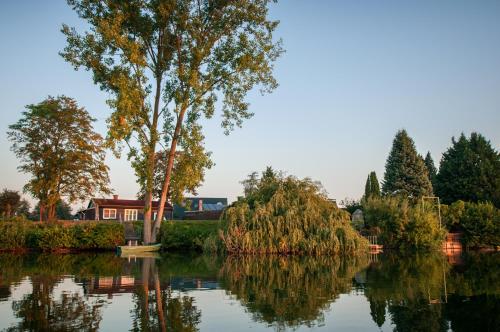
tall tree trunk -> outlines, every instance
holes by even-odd
[[[45,203],[41,200],[40,199],[39,206],[39,221],[42,222],[44,221],[45,205]]]
[[[53,204],[53,203],[48,206],[47,216],[47,220],[50,221],[55,221],[56,219],[56,204]]]
[[[159,113],[159,109],[161,90],[161,74],[156,80],[156,85],[155,100],[154,104],[152,124],[150,132],[150,143],[147,170],[146,188],[145,199],[144,215],[143,238],[143,242],[147,244],[156,242],[156,237],[152,237],[151,225],[152,223],[151,217],[152,213],[153,193],[154,185],[155,157],[155,152],[157,137],[157,129]]]
[[[152,237],[153,241],[156,241],[156,238],[161,225],[161,222],[163,218],[164,210],[165,205],[170,183],[177,145],[179,136],[182,128],[183,118],[187,109],[187,106],[184,106],[179,114],[171,144],[170,151],[169,150],[168,160],[165,179],[163,184],[162,191],[158,208],[157,218],[156,218],[152,232]]]

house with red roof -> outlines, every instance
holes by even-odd
[[[144,211],[145,201],[141,200],[119,199],[118,195],[113,195],[113,199],[95,198],[91,199],[86,209],[82,210],[78,213],[80,220],[99,220],[122,221],[140,221],[144,220]],[[164,214],[164,219],[172,219],[173,213],[173,208],[171,204],[167,202],[165,205]],[[156,219],[159,203],[158,201],[152,201],[152,214],[153,220]]]

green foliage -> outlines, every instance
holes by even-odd
[[[12,149],[20,160],[22,164],[17,169],[32,176],[23,189],[39,200],[42,207],[41,217],[51,220],[56,218],[55,205],[62,197],[66,197],[70,202],[86,199],[95,192],[109,193],[108,167],[104,164],[105,152],[100,135],[93,131],[92,124],[94,120],[84,108],[80,108],[74,99],[62,96],[56,98],[50,97],[38,104],[27,105],[21,119],[16,123],[9,126],[8,137],[13,142]],[[47,216],[44,215],[47,207]]]
[[[183,151],[178,151],[174,162],[171,183],[168,196],[174,204],[182,204],[185,194],[197,195],[197,188],[203,183],[205,175],[205,171],[214,165],[210,158],[211,153],[205,151],[200,139],[199,143],[186,145]],[[157,199],[161,197],[162,189],[165,178],[165,171],[168,161],[168,151],[164,151],[155,153],[155,164],[153,198]],[[137,195],[140,199],[144,199],[146,195],[146,183],[141,180],[140,183],[141,189]],[[140,179],[145,179],[145,176],[139,176]],[[186,139],[192,139],[187,136]]]
[[[500,246],[500,209],[496,208],[493,204],[488,202],[484,203],[478,203],[458,201],[443,209],[443,219],[448,227],[455,227],[464,231],[464,244],[470,247]]]
[[[345,199],[341,201],[341,206],[342,204],[345,208],[345,210],[351,214],[355,212],[357,210],[362,208],[362,205],[360,200],[345,198]]]
[[[168,154],[167,166],[164,170],[160,202],[164,205],[168,195],[182,194],[178,188],[195,189],[203,178],[203,171],[209,164],[203,148],[200,117],[212,118],[218,105],[222,114],[222,126],[227,133],[252,116],[246,97],[247,93],[257,87],[268,94],[278,86],[273,74],[273,64],[282,52],[281,41],[273,40],[273,33],[279,23],[268,19],[268,6],[271,0],[207,1],[182,0],[166,1],[119,1],[103,2],[99,0],[68,0],[68,3],[91,28],[82,35],[65,24],[62,29],[68,44],[60,55],[77,69],[82,68],[92,71],[95,83],[110,94],[109,106],[114,110],[108,120],[108,142],[118,155],[121,143],[125,141],[130,149],[129,155],[146,198],[144,233],[144,241],[149,242],[154,237],[162,219],[161,208],[154,226],[150,231],[150,202],[154,190],[155,158],[157,146],[163,143]],[[184,156],[177,164],[186,173],[174,178],[174,162],[177,158],[177,147],[182,151]]]
[[[4,189],[0,194],[0,216],[4,219],[12,217],[16,213],[21,201],[21,198],[18,192],[10,190]]]
[[[55,213],[57,220],[72,220],[73,218],[72,210],[70,205],[63,200],[58,200],[55,206]],[[36,204],[33,211],[32,215],[34,215],[36,220],[37,215],[38,216],[39,216],[40,210],[40,204]]]
[[[367,180],[365,186],[365,191],[364,198],[366,199],[372,197],[380,197],[381,193],[380,192],[380,188],[378,180],[375,172],[373,171],[368,175]]]
[[[460,227],[460,222],[465,210],[465,202],[460,200],[450,204],[452,205],[441,204],[441,208],[442,220],[444,224],[448,229],[452,230]]]
[[[500,208],[500,155],[482,135],[477,133],[472,133],[469,139],[463,133],[458,140],[452,139],[452,146],[444,153],[440,163],[439,172],[436,178],[436,186],[435,191],[441,199],[443,203],[450,204],[458,200],[470,201],[474,202],[483,201],[490,201],[498,208]]]
[[[428,152],[425,157],[424,162],[428,172],[429,178],[432,184],[433,188],[435,188],[436,178],[437,174],[437,170],[435,166],[434,161],[431,156],[430,152]]]
[[[328,200],[320,184],[309,179],[300,180],[291,176],[286,177],[281,174],[277,174],[269,167],[263,174],[256,187],[249,191],[246,197],[236,202],[224,212],[223,218],[227,224],[220,235],[226,251],[232,253],[328,254],[351,253],[366,247],[366,241],[351,227],[349,215],[346,211],[340,210]]]
[[[57,223],[46,223],[42,224],[24,221],[26,222],[0,222],[0,250],[10,250],[33,249],[45,251],[55,251],[63,249],[88,250],[106,249],[111,250],[124,243],[124,233],[122,224],[110,222],[83,222],[72,225],[68,225]]]
[[[399,130],[394,139],[391,151],[386,162],[384,178],[382,189],[383,195],[388,195],[399,194],[407,197],[409,196],[417,198],[423,196],[430,196],[432,193],[432,185],[423,159],[416,151],[414,143],[405,130]]]
[[[440,229],[437,211],[432,210],[429,206],[413,205],[408,199],[397,197],[386,197],[384,198],[372,198],[364,201],[363,206],[364,216],[367,227],[380,232],[381,241],[383,245],[390,248],[413,249],[429,249],[438,248],[442,243],[444,236],[444,230]]]
[[[25,221],[17,222],[0,222],[0,250],[18,250],[25,249],[27,244],[26,241],[30,227],[30,223]]]
[[[170,250],[183,249],[198,250],[209,249],[208,247],[204,247],[205,242],[208,238],[216,236],[220,226],[220,222],[218,221],[200,220],[202,221],[171,221],[162,223],[160,231],[160,237],[163,249]]]

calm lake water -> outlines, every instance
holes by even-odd
[[[92,254],[34,254],[26,255],[0,254],[0,331],[16,331],[20,330],[47,331],[95,330],[106,331],[300,331],[313,330],[338,331],[500,331],[500,253],[471,254],[447,257],[437,253],[424,255],[403,256],[391,254],[345,259],[326,257],[221,257],[173,254],[144,258],[121,258],[109,253]]]

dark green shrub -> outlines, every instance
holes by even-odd
[[[500,210],[496,208],[491,202],[483,203],[475,203],[467,202],[465,205],[465,209],[460,219],[460,224],[464,230],[464,241],[466,245],[471,247],[494,246],[500,246]]]
[[[163,249],[179,249],[202,250],[206,239],[212,236],[216,236],[220,225],[220,221],[210,221],[206,220],[204,221],[174,221],[164,222],[161,227],[160,233],[160,237]]]
[[[61,249],[66,249],[75,248],[77,243],[74,234],[72,227],[65,227],[61,225],[55,224],[42,225],[42,231],[41,235],[38,239],[38,242],[36,247],[44,251],[49,251]]]
[[[500,246],[500,209],[497,209],[491,202],[482,203],[466,202],[459,200],[448,206],[442,204],[442,211],[443,221],[448,229],[457,229],[464,232],[463,243],[469,247]]]
[[[465,202],[460,200],[448,205],[442,204],[441,207],[442,220],[447,229],[451,229],[459,227],[461,222],[460,221],[465,210]]]

